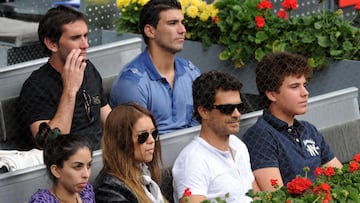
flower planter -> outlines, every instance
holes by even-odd
[[[190,41],[185,41],[184,50],[177,55],[191,60],[194,64],[198,65],[202,72],[216,69],[231,73],[241,80],[244,85],[242,89],[244,93],[258,94],[255,78],[255,67],[258,62],[254,61],[251,62],[239,69],[233,67],[230,61],[220,61],[218,56],[222,49],[222,47],[218,45],[212,45],[208,50],[204,51],[200,42]],[[353,86],[360,89],[360,61],[350,60],[342,60],[340,61],[330,61],[329,67],[314,71],[313,79],[309,82],[308,88],[311,97]],[[360,97],[358,97],[359,102],[360,104]]]
[[[182,51],[176,55],[190,60],[201,69],[202,72],[210,71],[215,69],[230,73],[239,78],[244,85],[242,91],[249,94],[258,94],[255,78],[255,67],[257,63],[256,61],[249,62],[243,67],[239,69],[234,68],[230,61],[223,61],[219,60],[219,54],[223,49],[223,47],[215,44],[210,46],[207,50],[204,50],[200,42],[186,40]],[[314,71],[314,75],[312,81],[309,83],[308,88],[311,97],[353,86],[360,89],[360,61],[348,60],[343,60],[341,61],[331,61],[328,67],[324,68],[321,70]],[[124,39],[131,37],[138,37],[143,38],[138,34],[127,34],[120,36],[117,35],[115,31],[103,31],[102,39],[103,43]],[[360,104],[360,97],[358,97],[359,102]]]

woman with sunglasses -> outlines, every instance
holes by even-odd
[[[162,164],[161,149],[158,132],[155,119],[148,110],[136,104],[131,103],[127,103],[118,106],[112,110],[107,118],[102,139],[102,146],[103,168],[95,180],[94,184],[96,200],[97,203],[110,202],[152,203],[162,203],[167,201],[162,194],[159,186],[161,174],[160,169],[160,164]]]

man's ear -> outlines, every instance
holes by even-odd
[[[209,110],[201,106],[199,106],[198,105],[197,110],[202,119],[204,120],[208,119],[209,115],[208,117],[209,111]]]
[[[144,27],[144,33],[147,37],[151,39],[154,38],[155,34],[155,28],[149,24],[146,24]]]
[[[268,90],[264,92],[266,93],[265,94],[270,101],[272,102],[276,101],[276,97],[275,94],[278,94],[274,91],[270,91]]]
[[[47,48],[53,52],[57,52],[58,48],[58,44],[55,42],[53,42],[49,39],[51,38],[45,37],[44,42],[47,47]]]

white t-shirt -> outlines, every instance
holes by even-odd
[[[229,193],[231,198],[227,199],[228,203],[240,203],[252,202],[251,198],[245,195],[245,193],[252,189],[252,182],[255,180],[251,170],[249,154],[246,145],[237,137],[230,134],[229,141],[234,158],[234,160],[229,151],[221,151],[208,144],[206,141],[199,137],[195,137],[180,153],[176,160],[172,169],[174,193],[174,200],[177,203],[182,196],[185,189],[188,187],[193,195],[201,195],[205,196],[209,199],[213,200],[217,197],[224,198],[225,194]]]

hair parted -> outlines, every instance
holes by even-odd
[[[104,168],[107,172],[118,178],[126,184],[136,195],[140,203],[141,202],[148,202],[150,201],[144,192],[142,186],[140,179],[141,174],[140,173],[139,166],[134,157],[133,128],[135,124],[141,117],[145,116],[150,117],[155,127],[156,127],[156,120],[148,110],[141,106],[133,103],[126,103],[118,106],[112,110],[107,118],[102,139],[102,153]],[[160,141],[155,141],[155,148],[153,160],[148,163],[144,163],[148,166],[151,173],[151,177],[160,185],[160,179],[161,177],[160,168],[162,164],[161,149]]]
[[[197,121],[201,123],[201,117],[197,110],[198,107],[201,106],[207,109],[212,109],[213,103],[214,105],[215,99],[216,91],[220,90],[227,91],[239,91],[239,95],[243,85],[237,78],[227,73],[222,72],[218,71],[208,71],[210,72],[203,73],[196,79],[194,81],[192,85],[192,90],[194,105],[194,110],[193,115]]]
[[[44,163],[46,166],[47,172],[51,180],[55,183],[57,182],[57,178],[52,174],[50,169],[52,165],[56,165],[58,168],[62,168],[64,166],[64,162],[66,161],[78,151],[79,149],[86,148],[90,151],[92,157],[93,152],[90,145],[83,137],[71,134],[62,134],[60,133],[53,139],[44,142],[43,155]],[[46,130],[52,135],[44,136],[47,138],[52,136],[53,130]],[[46,124],[49,129],[51,128]]]

